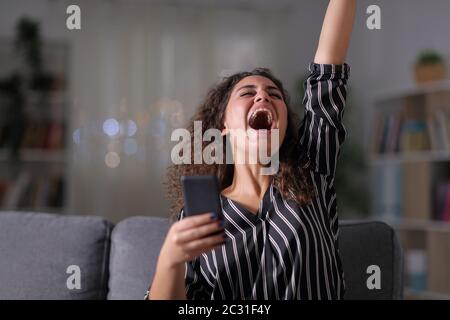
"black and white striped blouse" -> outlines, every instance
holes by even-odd
[[[225,231],[229,239],[224,245],[205,254],[186,264],[185,280],[187,299],[342,299],[345,290],[344,277],[337,242],[339,236],[335,184],[335,170],[340,148],[347,134],[342,121],[346,96],[346,84],[350,69],[347,64],[339,65],[310,63],[310,74],[305,83],[305,96],[303,102],[306,108],[299,132],[299,148],[307,160],[306,170],[309,174],[318,195],[310,205],[300,207],[294,201],[285,201],[279,191],[271,184],[260,203],[257,216],[238,203],[221,195]],[[182,210],[179,219],[183,218]]]

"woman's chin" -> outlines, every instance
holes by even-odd
[[[272,143],[272,138],[276,138],[278,137],[277,133],[273,130],[262,130],[248,129],[247,132],[247,140],[250,146],[254,147],[266,145],[268,149],[273,148],[278,148],[278,146],[277,145],[273,146]],[[279,140],[278,143],[280,142]]]
[[[249,157],[253,159],[257,159],[261,160],[261,158],[262,158],[266,159],[271,157],[280,149],[276,148],[272,148],[270,142],[270,141],[267,143],[265,143],[265,147],[263,144],[259,144],[256,142],[250,142],[248,146],[245,151],[245,154]]]
[[[271,130],[256,130],[251,128],[247,130],[247,139],[248,143],[252,146],[255,146],[263,144],[270,146],[271,142],[272,133]]]

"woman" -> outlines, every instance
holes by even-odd
[[[278,129],[280,146],[279,151],[279,171],[273,175],[260,174],[265,165],[258,163],[172,166],[169,171],[169,190],[176,212],[180,212],[178,219],[170,228],[160,253],[154,277],[146,298],[157,299],[342,299],[345,291],[344,277],[337,242],[339,232],[334,178],[339,149],[347,134],[342,121],[346,94],[346,84],[349,74],[349,66],[344,63],[351,33],[356,4],[356,0],[330,0],[324,21],[314,62],[310,66],[311,73],[305,83],[305,115],[297,134],[287,95],[281,83],[266,69],[256,69],[251,72],[239,73],[225,79],[210,91],[205,101],[192,120],[202,120],[203,130],[220,127],[223,135],[233,137],[233,131],[239,129],[257,132],[261,129]],[[206,213],[201,215],[184,217],[179,182],[180,175],[216,173],[221,184],[222,212],[217,214]],[[243,148],[238,146],[233,152],[248,152],[258,148],[258,140],[248,134]]]

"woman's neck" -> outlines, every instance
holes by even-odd
[[[221,192],[226,196],[231,196],[236,198],[247,197],[262,199],[267,189],[270,185],[272,181],[273,176],[269,175],[263,175],[260,173],[262,168],[261,166],[256,164],[254,165],[243,165],[235,164],[234,168],[234,172],[232,184]]]

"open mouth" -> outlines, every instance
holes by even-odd
[[[249,120],[249,125],[252,129],[257,130],[262,130],[264,129],[269,130],[271,129],[273,120],[272,115],[270,111],[266,109],[257,109],[251,116]]]

